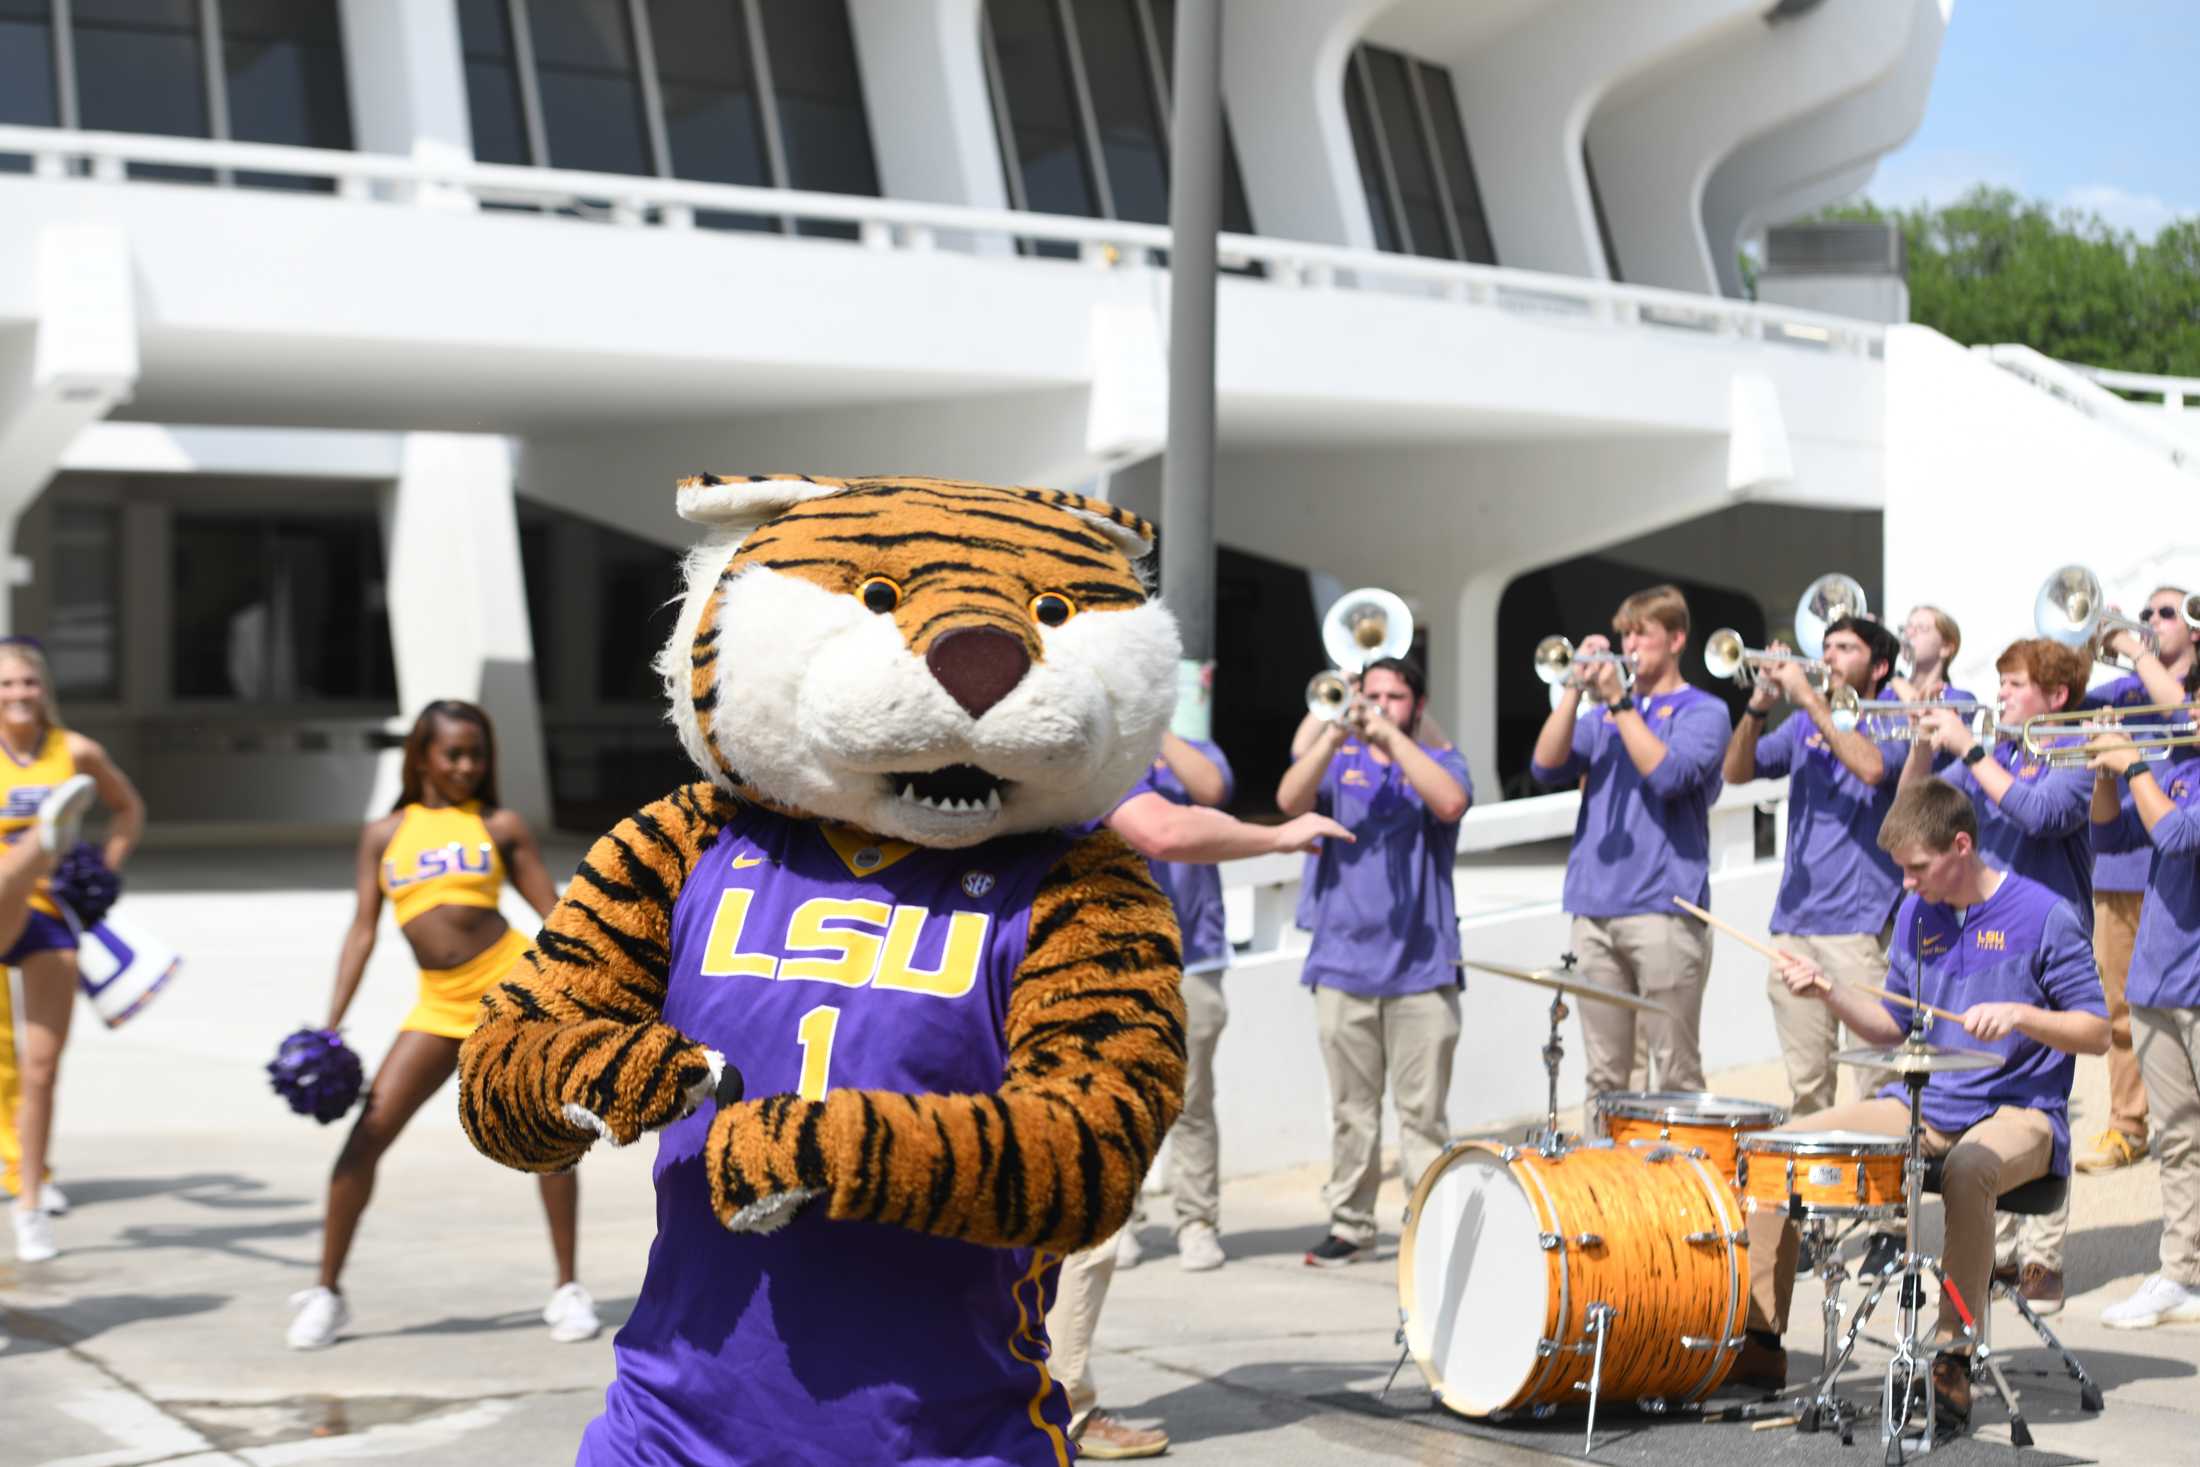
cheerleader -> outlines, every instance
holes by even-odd
[[[497,910],[506,877],[537,912],[547,917],[557,897],[534,837],[521,816],[497,804],[494,734],[486,712],[471,703],[442,699],[419,715],[404,745],[401,795],[392,811],[364,828],[357,856],[357,908],[339,957],[327,1028],[340,1026],[373,950],[382,903],[386,897],[421,969],[420,997],[385,1056],[331,1174],[319,1283],[293,1296],[287,1343],[296,1350],[331,1345],[352,1318],[339,1279],[381,1157],[416,1111],[453,1074],[461,1042],[476,1025],[480,998],[531,945]],[[542,1315],[558,1342],[585,1341],[601,1329],[591,1297],[575,1278],[578,1191],[571,1172],[539,1178],[556,1266],[556,1287]]]
[[[82,820],[96,797],[111,811],[110,831],[101,854],[108,868],[119,870],[138,841],[144,823],[144,806],[133,785],[96,742],[64,728],[42,651],[26,638],[0,642],[0,777],[5,802],[0,811],[0,920],[0,965],[21,970],[20,1045],[14,1118],[17,1199],[13,1219],[17,1261],[42,1262],[58,1254],[50,1217],[64,1206],[48,1180],[48,1154],[61,1053],[66,1043],[77,986],[77,930],[49,893],[46,878],[78,840]]]

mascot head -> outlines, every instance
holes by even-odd
[[[925,846],[962,847],[1000,835],[1074,824],[1103,816],[1154,756],[1173,709],[1179,643],[1173,619],[1149,593],[1137,565],[1153,548],[1152,526],[1119,508],[1068,493],[910,478],[700,477],[680,483],[679,512],[716,532],[689,556],[683,614],[657,662],[686,751],[720,785],[755,799]]]

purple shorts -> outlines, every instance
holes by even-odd
[[[0,966],[19,967],[25,959],[42,952],[58,950],[75,951],[79,940],[62,918],[32,909],[21,935],[5,954],[0,954]]]

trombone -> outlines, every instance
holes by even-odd
[[[2049,576],[2036,596],[2035,622],[2038,635],[2088,653],[2089,659],[2127,671],[2132,668],[2106,649],[2105,643],[2112,634],[2128,631],[2137,635],[2149,652],[2157,650],[2155,635],[2148,625],[2107,609],[2101,581],[2088,568],[2075,564],[2062,567]],[[2193,604],[2198,598],[2188,598],[2185,613],[2189,621],[2200,607]]]
[[[2095,709],[2068,710],[2039,715],[2022,722],[2014,732],[2026,754],[2054,768],[2084,767],[2092,756],[2085,746],[2094,737],[2111,732],[2125,735],[2137,749],[2143,763],[2168,759],[2177,748],[2200,746],[2200,707],[2187,703],[2144,705],[2113,710]],[[2162,719],[2158,722],[2124,723],[2125,718]]]
[[[1579,651],[1563,634],[1544,637],[1537,645],[1533,655],[1535,672],[1539,679],[1554,688],[1561,687],[1573,676],[1578,663],[1610,663],[1618,667],[1622,690],[1631,690],[1634,680],[1634,668],[1631,659],[1624,653]]]

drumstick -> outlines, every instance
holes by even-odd
[[[1676,906],[1772,960],[1795,956],[1758,940],[1749,934],[1718,918],[1708,911],[1677,896],[1672,899]],[[1855,981],[1852,986],[1868,991],[1880,997],[1961,1025],[1962,1016],[1945,1009],[1913,999],[1879,986]]]

